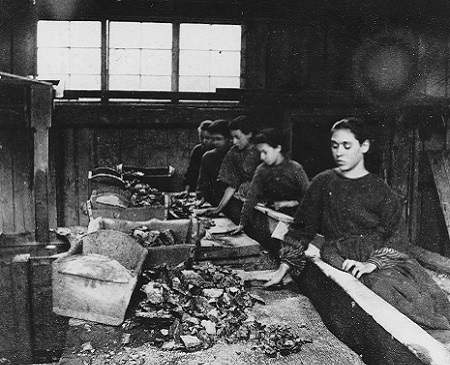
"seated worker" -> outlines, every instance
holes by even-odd
[[[287,144],[280,130],[273,128],[268,128],[261,131],[255,137],[254,142],[260,154],[260,158],[264,162],[258,166],[251,182],[248,194],[243,206],[241,213],[239,226],[236,230],[237,233],[251,224],[255,205],[259,202],[263,202],[267,205],[286,214],[293,216],[309,184],[308,178],[302,166],[297,162],[290,159],[287,154],[288,148]]]
[[[198,181],[197,182],[197,197],[201,202],[206,201],[214,206],[218,204],[225,190],[224,184],[218,181],[217,178],[224,158],[231,146],[231,139],[227,120],[216,120],[207,128],[214,148],[206,152],[202,157]]]
[[[211,125],[212,121],[206,120],[201,122],[198,128],[198,135],[200,143],[194,146],[190,156],[190,161],[188,167],[184,176],[183,186],[187,196],[191,192],[195,192],[199,175],[201,160],[205,152],[213,148],[210,135],[207,128]]]
[[[235,192],[238,191],[240,197],[245,198],[251,181],[256,168],[261,162],[259,156],[259,152],[251,140],[254,135],[254,124],[245,116],[238,116],[230,122],[228,127],[233,139],[233,145],[227,154],[224,159],[217,179],[227,187],[220,201],[217,206],[205,211],[205,215],[214,215],[219,213],[224,209]]]
[[[318,174],[312,181],[283,241],[284,246],[280,251],[281,263],[279,268],[265,285],[269,286],[279,283],[289,270],[295,281],[305,265],[305,249],[317,233],[321,233],[325,240],[321,249],[322,259],[327,263],[354,276],[383,299],[420,326],[427,329],[450,329],[450,304],[445,294],[421,266],[407,254],[408,242],[403,232],[401,206],[396,195],[380,177],[365,170],[364,158],[370,147],[369,133],[363,121],[357,118],[346,118],[335,123],[331,130],[331,151],[337,167]]]

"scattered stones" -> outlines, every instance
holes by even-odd
[[[148,330],[153,330],[150,343],[166,350],[183,350],[189,352],[209,348],[219,341],[230,343],[249,341],[255,343],[254,349],[264,352],[268,356],[273,357],[300,351],[302,344],[312,341],[295,336],[288,326],[266,326],[248,315],[248,311],[256,302],[264,303],[263,299],[246,291],[242,279],[232,270],[216,267],[209,263],[188,267],[185,263],[171,269],[164,267],[145,272],[143,277],[148,281],[141,286],[141,291],[144,295],[140,301],[131,305],[134,316],[125,321],[124,328],[142,325]]]

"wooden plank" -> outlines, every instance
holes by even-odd
[[[87,179],[87,177],[78,176],[76,162],[76,155],[77,153],[74,129],[65,129],[62,134],[64,137],[64,169],[63,173],[64,177],[64,198],[63,202],[64,206],[64,226],[75,226],[79,225],[78,218],[78,200],[77,181],[79,178],[83,178]]]
[[[243,233],[235,236],[229,234],[231,230],[237,227],[229,218],[216,218],[213,220],[216,225],[207,230],[207,236],[206,236],[200,240],[200,246],[198,246],[194,257],[198,260],[210,260],[223,259],[240,258],[250,256],[259,255],[261,251],[260,244]]]
[[[61,187],[58,187],[58,182],[56,172],[60,172],[58,163],[64,158],[60,154],[58,149],[60,144],[59,137],[59,132],[52,129],[48,132],[50,133],[49,140],[49,179],[48,183],[49,209],[49,228],[54,229],[58,226],[57,222],[58,218],[59,201],[57,201],[57,190]]]
[[[121,140],[122,130],[117,128],[108,128],[97,128],[97,147],[96,145],[97,150],[96,153],[98,161],[98,166],[114,167],[120,163],[121,163],[121,147],[120,142]]]
[[[140,144],[142,152],[142,156],[145,168],[146,167],[168,166],[168,156],[170,153],[172,147],[169,138],[168,131],[165,129],[161,129],[145,129],[141,136]]]
[[[362,357],[363,361],[367,364],[376,365],[408,365],[412,364],[423,365],[450,364],[450,354],[443,344],[437,341],[417,325],[379,297],[355,278],[347,273],[336,269],[317,258],[307,263],[306,268],[296,282],[298,288],[310,299],[329,329],[342,341]]]
[[[57,316],[52,309],[52,263],[56,258],[42,257],[30,257],[30,286],[32,289],[30,295],[30,302],[32,315],[33,337],[33,352],[35,356],[38,354],[45,354],[48,359],[50,352],[57,354],[64,348],[68,323],[68,318]]]
[[[89,191],[88,172],[93,168],[93,163],[92,159],[93,153],[93,146],[94,146],[92,129],[84,127],[76,131],[75,136],[75,143],[77,143],[77,177],[78,187],[77,191],[78,205],[78,224],[82,226],[87,226],[89,222],[89,218],[85,213],[82,208],[89,197]]]
[[[24,131],[17,131],[15,137],[15,144],[13,148],[13,169],[14,201],[14,211],[15,233],[24,233],[35,232],[35,210],[34,197],[31,184],[31,175],[33,170],[32,157],[33,150],[31,143],[32,134],[28,130]]]
[[[53,95],[53,90],[51,85],[42,85],[36,84],[31,87],[30,114],[30,126],[35,130],[34,139],[34,181],[33,185],[34,189],[35,207],[36,239],[39,242],[49,242],[49,211],[50,207],[48,199],[49,148],[49,129],[51,125],[51,119]]]
[[[30,289],[29,284],[29,274],[28,255],[22,255],[16,257],[13,261],[11,267],[12,293],[14,305],[15,326],[11,330],[20,348],[17,348],[17,356],[21,361],[16,362],[25,364],[32,362],[32,348],[30,312],[30,306],[29,293]]]
[[[121,158],[121,163],[128,165],[141,165],[140,158],[141,153],[139,143],[141,131],[140,129],[132,128],[123,128],[120,142]]]
[[[443,212],[448,232],[450,236],[450,171],[449,164],[444,161],[449,160],[449,150],[444,151],[428,151],[427,153],[430,163],[436,187],[439,197],[440,204]]]
[[[12,152],[14,140],[13,135],[14,131],[3,131],[0,134],[0,144],[3,148],[0,148],[0,219],[0,227],[2,232],[10,234],[15,233],[14,218],[14,207],[13,200],[14,202],[13,185],[13,167]]]

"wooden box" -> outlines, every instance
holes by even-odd
[[[91,214],[92,212],[92,220],[99,217],[135,221],[145,221],[153,218],[163,220],[167,219],[169,208],[169,198],[167,194],[164,195],[164,205],[157,206],[129,207],[118,207],[97,203],[95,201],[95,196],[91,196],[90,200],[92,205]]]
[[[53,310],[56,314],[71,317],[93,321],[110,325],[119,325],[123,322],[127,308],[148,252],[136,240],[123,232],[111,230],[102,230],[85,235],[82,240],[83,254],[69,256],[56,260],[53,264],[52,276]]]

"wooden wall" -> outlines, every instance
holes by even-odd
[[[32,194],[33,170],[33,142],[31,130],[24,128],[20,129],[8,129],[0,131],[0,205],[0,230],[6,234],[28,234],[34,237],[35,224],[34,197]]]
[[[64,347],[68,323],[68,318],[55,315],[52,311],[52,263],[54,259],[46,257],[31,257],[27,255],[18,255],[12,260],[0,259],[0,311],[2,315],[0,323],[0,355],[15,364],[47,363],[59,358]]]

